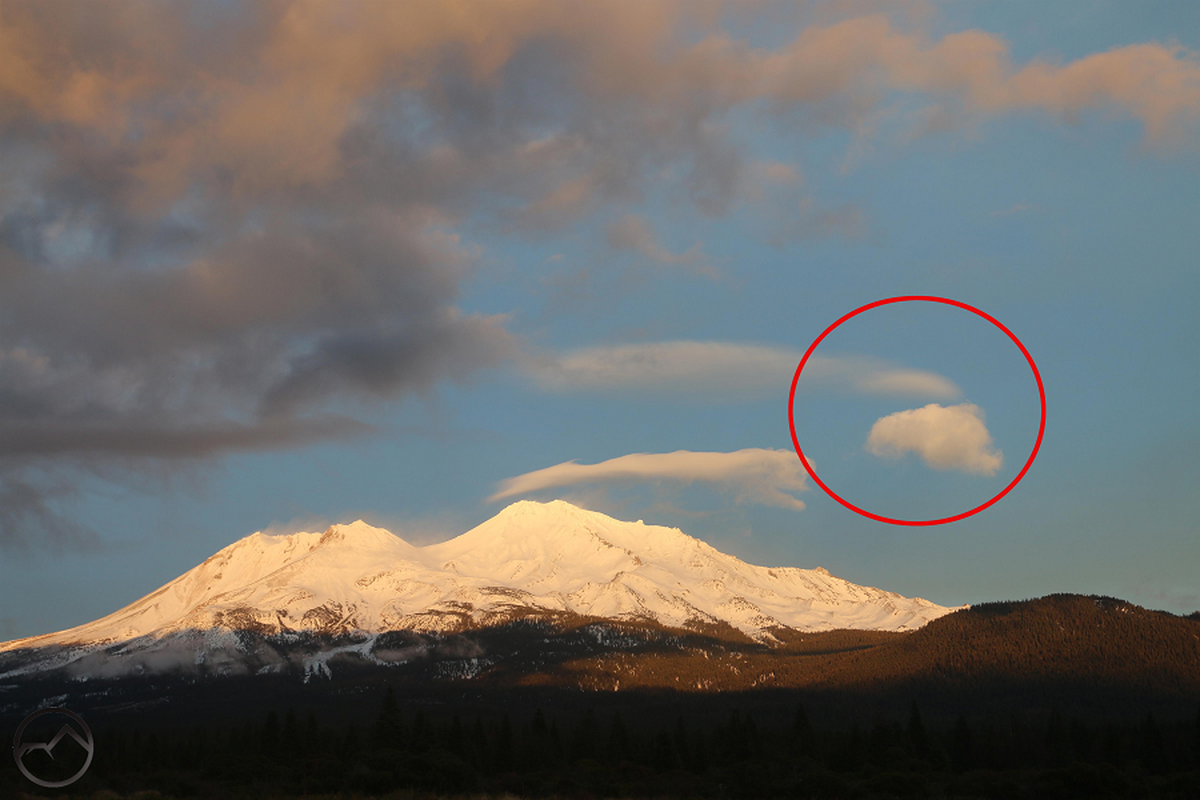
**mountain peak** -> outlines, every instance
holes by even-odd
[[[575,517],[593,515],[599,513],[575,505],[567,501],[560,499],[544,502],[525,499],[511,503],[499,512],[493,519],[504,519],[516,517],[531,517],[562,516]]]
[[[654,525],[648,525],[641,519],[631,522],[618,519],[602,512],[584,508],[561,499],[545,502],[521,500],[507,506],[480,527],[498,522],[512,523],[518,521],[523,524],[536,523],[540,525],[553,524],[589,524],[604,526],[616,525],[621,526],[635,526],[664,531],[690,538],[677,528]],[[549,528],[544,532],[555,532]]]
[[[417,548],[388,531],[361,521],[331,526],[322,533],[256,534],[243,538],[146,597],[102,619],[71,630],[37,637],[23,643],[81,645],[70,657],[142,637],[150,649],[172,636],[181,637],[181,658],[196,659],[191,637],[242,629],[280,633],[374,634],[396,630],[458,630],[533,612],[644,621],[680,628],[718,623],[732,626],[753,637],[769,641],[774,629],[823,630],[842,628],[897,631],[918,628],[954,609],[842,580],[823,569],[770,568],[748,564],[674,528],[621,520],[559,500],[546,503],[525,500],[514,503],[466,533],[441,543]],[[11,641],[0,645],[0,653],[24,644]]]
[[[478,562],[483,559],[506,560],[517,557],[556,560],[576,559],[583,565],[596,548],[621,550],[634,560],[650,551],[679,550],[701,542],[674,528],[618,520],[601,512],[585,509],[563,500],[544,502],[524,500],[509,505],[496,515],[468,532],[434,547],[439,553],[453,558],[466,557]]]
[[[345,524],[334,524],[321,534],[318,544],[324,546],[339,543],[343,543],[356,547],[369,546],[393,546],[398,543],[407,544],[402,538],[385,529],[373,526],[360,519],[351,523]]]

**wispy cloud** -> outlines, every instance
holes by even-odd
[[[700,243],[696,243],[686,251],[678,253],[670,251],[659,243],[647,219],[641,215],[628,214],[611,223],[607,231],[607,239],[610,247],[616,250],[631,250],[657,264],[682,267],[693,273],[713,278],[717,277],[717,271],[708,264]]]
[[[1039,207],[1035,205],[1020,203],[1016,203],[1005,209],[995,210],[991,212],[991,216],[998,217],[1004,217],[1017,215],[1031,212],[1039,209]]]
[[[529,360],[524,367],[545,390],[561,392],[639,391],[655,393],[704,393],[705,398],[750,399],[786,393],[803,352],[792,348],[755,344],[687,340],[585,348],[558,355],[543,355]],[[953,399],[961,396],[961,390],[949,379],[932,372],[902,367],[879,359],[860,356],[824,357],[814,355],[809,361],[802,377],[802,387],[884,396],[905,396]]]
[[[986,426],[984,411],[970,402],[947,407],[935,404],[894,413],[878,419],[872,427],[865,446],[866,451],[881,458],[898,459],[909,453],[917,454],[928,466],[938,470],[956,470],[984,476],[994,476],[1003,464],[1003,453],[994,447],[992,437]]]
[[[916,397],[927,397],[941,399],[956,399],[962,396],[962,391],[952,380],[934,372],[900,366],[878,358],[851,355],[832,357],[822,357],[813,355],[806,366],[801,382],[810,381],[812,387],[873,396]]]
[[[640,453],[627,455],[590,465],[571,461],[504,480],[489,500],[494,501],[562,487],[596,484],[668,483],[681,484],[703,483],[733,496],[736,502],[803,510],[806,505],[792,494],[808,490],[806,475],[794,451],[751,448],[732,452],[694,452],[682,450],[669,453]]]

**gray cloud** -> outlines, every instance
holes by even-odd
[[[0,458],[27,457],[43,457],[92,454],[163,459],[201,458],[228,452],[249,452],[297,447],[326,439],[362,435],[373,430],[369,425],[344,417],[323,417],[260,422],[252,424],[229,422],[186,425],[172,419],[159,424],[138,419],[114,419],[107,422],[89,421],[78,424],[62,420],[20,424],[0,423]]]
[[[350,332],[325,338],[312,351],[293,361],[287,374],[264,395],[263,410],[272,415],[292,410],[302,404],[314,404],[340,392],[355,391],[385,399],[403,389],[427,389],[443,378],[461,379],[478,369],[495,363],[515,352],[515,342],[503,326],[503,319],[498,317],[473,317],[461,320],[451,315],[439,325],[425,325],[415,331],[382,332],[378,331]]]
[[[60,501],[73,495],[76,490],[73,478],[58,471],[48,474],[43,470],[26,466],[17,469],[0,461],[0,545],[10,552],[26,553],[35,547],[60,551],[65,549],[80,550],[97,549],[98,540],[95,534],[59,511],[56,506]]]

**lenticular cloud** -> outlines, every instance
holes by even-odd
[[[638,453],[621,456],[595,464],[581,464],[571,461],[507,479],[488,500],[493,501],[558,487],[588,484],[623,482],[669,482],[683,485],[700,482],[731,492],[738,501],[799,510],[804,510],[805,504],[790,493],[807,491],[805,471],[791,450],[748,448],[733,452],[695,452],[682,450],[669,453]]]
[[[946,407],[936,404],[894,413],[878,419],[871,429],[864,449],[877,457],[898,459],[909,453],[915,453],[931,468],[939,470],[957,470],[983,476],[994,476],[1003,464],[1003,453],[993,446],[993,440],[985,424],[985,412],[973,403],[964,403]]]

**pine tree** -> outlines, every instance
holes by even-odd
[[[703,730],[696,729],[691,737],[692,745],[692,758],[691,771],[696,774],[704,774],[708,769],[709,764],[708,747],[706,743],[706,738]]]
[[[297,721],[294,707],[289,707],[286,713],[282,731],[283,753],[288,759],[295,758],[298,754],[300,742],[299,726]]]
[[[572,760],[577,761],[584,759],[595,758],[598,754],[599,729],[594,710],[589,708],[585,713],[576,729],[572,749]]]
[[[1143,723],[1141,729],[1141,757],[1144,767],[1152,774],[1158,774],[1165,770],[1167,760],[1164,742],[1161,732],[1158,727],[1152,712],[1149,712]]]
[[[907,736],[914,753],[918,758],[925,759],[929,754],[929,738],[921,717],[915,698],[911,703],[907,728]]]
[[[863,740],[857,721],[853,726],[840,759],[843,771],[856,772],[862,765]]]
[[[974,745],[971,731],[965,715],[959,714],[954,729],[951,742],[951,759],[954,769],[959,772],[970,770],[975,766]]]
[[[756,726],[750,714],[743,716],[740,711],[735,709],[731,713],[729,721],[723,728],[719,727],[717,733],[719,741],[717,746],[727,754],[731,761],[740,761],[747,760],[759,754],[760,750],[760,743]]]
[[[1198,706],[1193,728],[1193,764],[1195,769],[1200,770],[1200,706]],[[1196,612],[1199,616],[1200,612]]]
[[[673,744],[677,757],[679,766],[684,767],[691,768],[692,762],[692,758],[688,742],[687,732],[684,723],[682,715],[677,716],[675,729],[673,737]]]
[[[447,741],[447,745],[450,752],[460,756],[464,755],[466,750],[465,741],[465,735],[457,709],[453,715]]]
[[[756,723],[751,715],[748,712],[745,717],[744,728],[744,734],[748,757],[756,757],[762,754],[762,746]]]
[[[347,729],[342,741],[341,751],[344,759],[352,759],[359,756],[361,747],[359,734],[356,726],[351,724]]]
[[[1120,733],[1116,726],[1110,722],[1105,726],[1103,742],[1103,761],[1108,764],[1117,767],[1122,766],[1121,738]]]
[[[306,720],[303,736],[302,751],[307,754],[319,750],[319,736],[318,725],[315,712],[310,710],[309,714]]]
[[[419,754],[428,751],[433,746],[434,731],[432,725],[428,722],[423,710],[418,710],[413,723],[413,728],[409,743],[410,753]]]
[[[512,725],[508,715],[504,714],[500,724],[496,739],[496,749],[495,768],[497,772],[504,773],[511,771],[514,764],[514,753]]]
[[[1069,752],[1071,761],[1081,761],[1090,762],[1092,758],[1092,738],[1088,730],[1081,720],[1076,717],[1072,717],[1069,729]]]
[[[277,752],[279,744],[280,734],[280,728],[277,713],[272,709],[268,714],[263,728],[260,735],[260,748],[263,753],[269,756],[274,756]]]
[[[404,734],[401,714],[393,690],[390,686],[386,692],[372,731],[371,741],[374,747],[398,749],[403,746]]]
[[[1062,721],[1058,709],[1054,708],[1051,712],[1044,739],[1045,754],[1048,765],[1054,767],[1062,766],[1065,760],[1065,749],[1066,739]]]
[[[607,743],[607,759],[610,763],[617,764],[629,758],[629,736],[621,714],[617,710],[612,718]]]
[[[895,741],[893,728],[881,718],[877,718],[873,726],[868,739],[868,761],[873,764],[880,765],[884,763],[886,753]]]
[[[653,763],[654,767],[661,771],[668,771],[674,769],[677,765],[677,763],[673,749],[670,736],[666,730],[660,730],[655,740],[655,745]]]
[[[481,716],[477,713],[470,735],[469,758],[471,762],[477,769],[485,770],[490,766],[488,740]]]
[[[815,741],[809,720],[804,706],[800,704],[796,710],[791,731],[791,736],[793,751],[796,755],[815,757]]]
[[[536,709],[529,728],[522,760],[524,768],[538,770],[547,768],[551,760],[550,730],[542,709]]]
[[[565,755],[562,739],[556,721],[552,721],[550,727],[550,749],[552,764],[557,765],[563,762]]]

